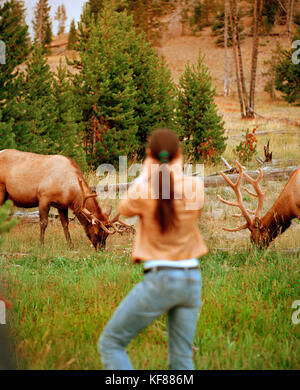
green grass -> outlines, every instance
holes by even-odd
[[[6,238],[2,251],[11,251],[19,244],[28,255],[24,257],[0,256],[0,265],[7,295],[14,304],[12,311],[7,315],[12,331],[12,339],[17,358],[18,367],[22,369],[102,369],[97,349],[98,337],[117,306],[134,285],[142,279],[142,268],[130,262],[131,239],[124,236],[124,243],[117,246],[111,241],[106,252],[95,253],[89,245],[80,229],[74,232],[76,251],[71,252],[66,247],[58,222],[54,222],[49,228],[45,249],[40,251],[37,244],[37,225],[25,225],[15,228]],[[300,369],[300,325],[293,325],[291,319],[293,311],[292,302],[300,298],[300,285],[299,281],[300,263],[298,255],[289,255],[272,252],[258,252],[251,250],[243,252],[234,251],[230,253],[214,252],[201,259],[201,269],[203,281],[203,305],[199,319],[195,339],[195,364],[197,369]],[[163,315],[131,342],[128,352],[136,369],[167,369],[167,336],[165,319]],[[28,236],[33,237],[29,243]]]

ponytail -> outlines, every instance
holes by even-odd
[[[155,188],[155,192],[157,199],[157,203],[155,211],[155,218],[159,225],[161,233],[165,233],[176,226],[177,217],[176,216],[176,211],[174,205],[174,172],[169,169],[168,163],[176,157],[179,149],[179,142],[175,133],[168,129],[158,129],[152,133],[149,144],[151,153],[151,155],[159,161],[161,165],[160,165],[159,169],[154,178]]]

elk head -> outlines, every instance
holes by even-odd
[[[263,193],[259,185],[259,184],[263,177],[262,169],[259,169],[259,174],[256,180],[254,179],[244,172],[241,165],[237,160],[239,175],[235,184],[222,172],[221,173],[224,179],[233,190],[237,199],[236,203],[224,199],[218,195],[219,200],[228,205],[237,207],[241,210],[241,214],[233,214],[235,218],[244,217],[246,221],[246,223],[235,228],[223,228],[223,230],[233,232],[239,231],[243,229],[249,229],[251,233],[251,241],[261,248],[269,245],[271,239],[268,229],[264,225],[260,215],[263,206],[263,202],[266,192]],[[245,189],[250,195],[256,197],[259,202],[255,211],[250,210],[245,207],[241,193],[240,188],[243,176],[254,188],[255,192],[251,192],[246,187]]]
[[[119,219],[119,213],[110,221],[109,217],[111,210],[101,214],[97,217],[86,207],[86,203],[88,199],[97,197],[97,194],[93,193],[86,193],[83,187],[82,179],[78,177],[78,181],[81,189],[82,195],[82,204],[80,212],[86,219],[89,223],[85,226],[86,234],[97,251],[98,245],[100,249],[105,249],[106,240],[108,236],[117,233],[134,232],[133,226],[125,223]]]

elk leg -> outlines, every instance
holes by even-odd
[[[48,225],[48,216],[50,207],[49,203],[43,202],[44,201],[39,201],[39,205],[40,223],[40,244],[43,245],[44,245],[44,239],[45,231]]]
[[[68,227],[69,223],[68,213],[68,209],[58,209],[59,214],[61,223],[63,228],[67,243],[68,243],[69,248],[73,248],[73,246],[70,235]]]

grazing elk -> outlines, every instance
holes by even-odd
[[[244,172],[242,166],[237,162],[239,173],[236,183],[234,183],[223,173],[221,173],[224,179],[236,194],[237,203],[228,201],[218,196],[219,200],[226,204],[237,207],[241,210],[241,214],[233,214],[234,217],[245,217],[246,223],[239,227],[231,229],[223,228],[224,230],[233,232],[245,229],[249,229],[251,233],[251,241],[261,248],[268,247],[272,240],[274,240],[278,235],[283,233],[291,224],[292,220],[300,217],[300,168],[297,168],[291,175],[287,183],[278,198],[268,212],[262,218],[260,215],[263,205],[263,200],[266,192],[263,193],[259,185],[263,177],[262,169],[259,169],[259,174],[256,180],[252,179],[249,175]],[[258,201],[257,207],[255,211],[248,210],[244,205],[242,196],[240,191],[240,187],[243,176],[253,186],[255,193],[245,189],[250,195],[257,197]]]
[[[86,234],[96,249],[105,247],[106,239],[110,234],[119,233],[130,230],[132,227],[119,220],[119,215],[110,220],[109,216],[110,212],[103,213],[96,199],[97,194],[91,192],[79,168],[73,160],[60,155],[43,155],[8,149],[0,152],[0,206],[8,199],[12,200],[15,206],[26,208],[38,207],[40,216],[40,243],[44,244],[44,236],[48,221],[49,210],[51,206],[57,208],[68,245],[72,245],[68,227],[69,220],[68,215],[68,209],[72,209],[84,229]]]

